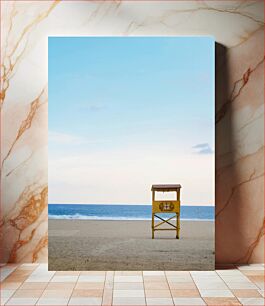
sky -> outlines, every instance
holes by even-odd
[[[49,129],[49,203],[106,204],[151,204],[151,184],[182,184],[181,199],[183,205],[214,205],[214,41],[212,37],[49,37],[48,47]]]

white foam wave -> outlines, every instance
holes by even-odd
[[[150,218],[138,217],[119,217],[99,216],[90,216],[78,214],[70,215],[55,215],[49,214],[49,219],[60,219],[65,220],[63,219],[83,220],[118,220],[127,220],[138,221],[136,220],[142,221],[146,220],[149,221],[151,220],[151,216]],[[197,219],[185,218],[181,218],[181,220],[186,221],[215,221],[211,219],[201,219],[195,218]]]

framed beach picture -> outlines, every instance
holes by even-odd
[[[49,183],[48,210],[49,220],[48,261],[50,270],[197,270],[211,270],[215,269],[214,212],[214,159],[214,107],[215,43],[213,37],[49,37],[48,45],[49,119]]]

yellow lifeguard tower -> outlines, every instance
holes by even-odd
[[[151,192],[152,190],[152,239],[154,239],[154,232],[160,230],[176,230],[176,239],[179,239],[180,223],[180,191],[181,185],[177,184],[168,184],[166,185],[152,185]],[[155,196],[155,192],[171,192],[176,191],[176,200],[168,200],[156,201]],[[169,213],[175,214],[173,216],[167,219],[164,219],[156,214]],[[157,228],[166,223],[174,228]],[[155,217],[163,221],[155,225]],[[176,226],[170,222],[168,222],[174,218],[176,218]]]

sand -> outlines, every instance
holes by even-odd
[[[165,231],[155,232],[155,239],[151,239],[151,222],[147,221],[104,221],[100,220],[96,221],[92,220],[49,220],[49,270],[151,270],[213,270],[215,261],[214,248],[214,222],[210,221],[181,221],[180,239],[175,239],[175,231]]]

